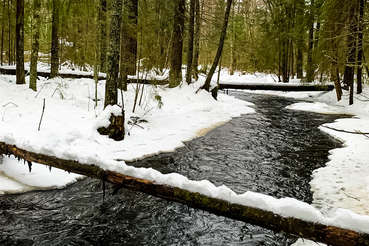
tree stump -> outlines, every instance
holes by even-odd
[[[107,127],[102,127],[98,128],[98,132],[102,135],[108,135],[108,136],[116,141],[120,141],[124,139],[125,135],[125,129],[124,125],[125,117],[124,111],[123,110],[122,115],[117,115],[111,114],[110,119],[109,117],[110,125]]]

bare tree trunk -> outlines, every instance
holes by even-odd
[[[95,109],[98,105],[98,89],[97,91],[99,73],[101,65],[100,63],[101,59],[100,54],[101,56],[100,49],[101,44],[100,40],[101,36],[100,37],[101,23],[100,4],[97,4],[96,10],[95,17],[97,28],[97,33],[95,38],[96,42],[95,47],[95,53],[94,68],[94,72],[95,90],[94,97],[95,103],[94,107]]]
[[[357,61],[358,59],[357,78],[357,92],[358,94],[362,93],[362,70],[363,50],[363,26],[364,18],[363,20],[364,10],[364,5],[365,1],[363,0],[359,0],[359,7],[358,34],[358,44],[357,42],[358,50],[358,54]]]
[[[200,28],[201,24],[200,5],[200,0],[195,0],[195,20],[194,39],[194,47],[193,66],[193,75],[196,82],[198,79],[198,72],[199,58],[199,54],[200,48],[199,50],[200,38]]]
[[[59,14],[60,0],[53,0],[52,22],[52,26],[51,55],[51,65],[50,78],[53,78],[59,75],[59,39],[58,35],[59,25]]]
[[[116,105],[118,100],[118,91],[117,93],[118,85],[119,62],[120,40],[121,19],[122,7],[122,0],[113,0],[111,9],[110,34],[109,45],[107,55],[107,72],[105,92],[105,100],[104,107],[111,105]]]
[[[99,12],[100,32],[100,41],[99,39],[100,45],[100,68],[102,72],[106,72],[106,65],[107,37],[107,0],[100,0],[99,6]]]
[[[33,22],[34,20],[33,27],[33,35],[32,50],[31,54],[30,75],[30,79],[29,88],[35,91],[37,91],[37,66],[39,47],[40,26],[40,18],[41,0],[34,0],[33,5]]]
[[[353,3],[349,10],[350,12],[348,19],[348,23],[350,32],[347,38],[348,53],[347,56],[345,68],[344,79],[344,85],[349,87],[349,105],[353,105],[353,93],[354,79],[354,75],[355,69],[354,69],[356,58],[356,33],[355,35],[357,24],[357,16],[356,18],[357,10],[357,5]]]
[[[233,0],[227,0],[226,10],[225,13],[223,25],[221,31],[220,38],[216,55],[213,62],[212,67],[211,67],[208,75],[203,86],[201,88],[205,89],[207,91],[211,90],[210,89],[210,85],[212,77],[215,71],[222,53],[224,42],[226,35],[229,17],[230,11],[232,4]]]
[[[187,64],[186,78],[186,82],[189,84],[193,81],[191,80],[192,76],[193,59],[194,43],[194,30],[195,6],[195,1],[197,0],[190,0],[190,15],[189,26],[188,31],[189,29],[188,45]]]
[[[297,38],[296,47],[297,45],[296,58],[296,67],[297,77],[298,79],[302,79],[303,77],[303,40],[304,36],[302,31],[298,33]],[[297,5],[297,9],[296,12],[297,16],[303,16],[304,4],[305,6],[304,0],[299,0]],[[301,18],[297,18],[298,23],[298,27],[302,26],[303,19]],[[300,27],[299,30],[301,30]]]
[[[25,84],[25,80],[24,61],[24,0],[17,0],[17,11],[16,32],[16,84]]]
[[[1,37],[1,59],[0,57],[1,61],[1,67],[3,64],[3,60],[4,44],[4,33],[5,19],[4,15],[5,11],[5,0],[3,0],[2,18],[2,22]]]
[[[8,1],[8,33],[8,65],[11,65],[12,63],[12,41],[12,31],[11,12],[11,6],[12,2],[9,0]]]
[[[175,8],[174,13],[174,25],[173,29],[172,50],[171,67],[169,75],[169,87],[175,87],[179,85],[182,80],[182,73],[181,69],[182,65],[182,58],[183,38],[184,24],[185,4],[185,0],[176,0]]]
[[[235,5],[234,3],[232,10],[232,23],[231,28],[232,26],[231,36],[230,53],[230,67],[229,71],[230,75],[234,75],[234,72],[236,64],[235,47],[236,34],[235,29],[235,22],[234,18],[235,10]]]
[[[121,48],[120,71],[120,76],[119,80],[120,82],[120,86],[125,90],[127,90],[127,75],[132,75],[136,74],[137,49],[137,32],[138,10],[138,0],[130,0],[126,2],[128,6],[129,12],[122,23],[121,38]]]

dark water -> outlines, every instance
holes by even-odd
[[[179,204],[165,201],[145,194],[123,190],[114,196],[107,195],[103,203],[102,185],[100,181],[88,178],[62,190],[40,191],[16,195],[7,195],[0,197],[0,245],[180,245],[289,245],[296,240],[252,225],[217,216]],[[238,193],[251,190],[277,197],[292,197],[308,202],[312,199],[309,183],[312,170],[323,166],[328,160],[328,150],[339,147],[340,143],[318,131],[318,126],[324,123],[333,121],[340,116],[316,114],[285,109],[293,100],[270,96],[235,93],[238,97],[254,103],[257,113],[245,115],[211,131],[206,136],[193,140],[173,153],[159,155],[130,165],[156,168],[164,173],[178,172],[194,180],[208,179],[217,185],[226,185]],[[107,193],[112,193],[112,188],[108,187]]]

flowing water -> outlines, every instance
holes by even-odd
[[[106,195],[104,203],[101,181],[87,178],[62,190],[36,191],[18,195],[6,195],[0,197],[0,245],[171,245],[290,245],[295,239],[255,226],[193,209],[181,204],[171,202],[133,191],[121,190],[114,196]],[[273,96],[248,94],[241,92],[233,92],[238,98],[253,102],[256,113],[236,118],[210,132],[203,137],[191,141],[173,153],[161,154],[129,165],[152,167],[164,173],[175,172],[180,173],[193,180],[207,179],[217,185],[224,184],[238,193],[253,191],[277,197],[293,197],[310,203],[312,199],[309,183],[312,171],[324,165],[328,160],[328,151],[342,145],[319,131],[318,126],[324,123],[334,121],[338,116],[288,110],[284,107],[296,101]],[[107,194],[112,193],[112,188],[108,187]]]

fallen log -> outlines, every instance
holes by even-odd
[[[157,184],[151,181],[137,178],[112,171],[102,169],[95,165],[83,164],[73,160],[66,160],[51,156],[27,151],[16,146],[0,142],[0,154],[9,155],[13,155],[28,162],[34,162],[51,166],[72,172],[103,180],[122,188],[146,193],[164,199],[181,203],[191,207],[201,209],[217,215],[226,217],[260,226],[275,231],[331,245],[344,246],[348,245],[352,246],[359,245],[369,245],[369,234],[354,231],[338,227],[315,223],[291,217],[287,218],[275,213],[257,208],[238,204],[234,204],[227,201],[207,196],[179,188],[161,184]]]
[[[169,83],[168,79],[140,79],[128,78],[126,83],[136,83],[147,84],[160,85],[164,85]],[[60,71],[58,77],[65,78],[78,79],[85,78],[90,79],[94,79],[94,75],[93,74],[81,73],[83,74]],[[0,74],[12,75],[16,75],[16,69],[12,67],[0,67]],[[50,77],[50,72],[48,71],[37,71],[37,76],[48,78]],[[106,79],[106,75],[100,75],[97,80],[104,80]],[[28,70],[26,68],[25,70],[25,74],[28,74]]]
[[[278,84],[274,85],[270,84],[242,84],[220,83],[218,88],[222,90],[227,89],[231,89],[262,90],[283,91],[330,91],[334,89],[334,85],[304,85],[282,84]]]

